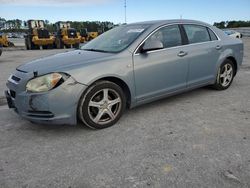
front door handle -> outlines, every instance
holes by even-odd
[[[181,50],[178,54],[179,57],[183,57],[187,55],[189,53],[182,51]]]
[[[216,48],[218,50],[220,50],[222,47],[223,46],[217,45]]]

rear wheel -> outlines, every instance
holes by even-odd
[[[79,45],[80,47],[79,43],[77,43],[73,45],[74,48],[79,49]]]
[[[78,111],[78,116],[81,121],[88,126],[92,128],[100,129],[109,127],[115,124],[120,118],[126,106],[126,98],[121,88],[116,84],[112,82],[106,81],[101,81],[96,83],[88,89],[86,93],[82,96],[79,102]]]
[[[235,73],[235,68],[234,63],[230,60],[228,59],[224,61],[220,67],[217,74],[217,78],[215,84],[213,86],[215,89],[220,90],[224,90],[226,89],[232,84]]]
[[[28,43],[28,39],[26,37],[25,40],[25,45],[27,50],[30,50]]]
[[[36,47],[34,43],[33,43],[31,38],[29,38],[28,41],[28,49],[32,50],[35,49],[36,49]]]
[[[50,45],[44,45],[43,44],[42,49],[48,49],[48,46]]]
[[[15,46],[13,42],[8,42],[8,47],[14,47]]]
[[[53,49],[54,48],[53,44],[49,44],[48,46],[47,44],[47,49]]]

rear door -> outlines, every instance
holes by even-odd
[[[189,88],[190,87],[207,83],[213,81],[216,75],[216,65],[219,58],[221,48],[220,43],[217,37],[212,30],[204,26],[198,25],[187,24],[183,24],[183,27],[186,33],[188,40],[189,44],[185,50],[189,52],[189,71],[187,84]]]

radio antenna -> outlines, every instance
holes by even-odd
[[[127,22],[127,11],[126,13],[127,5],[126,0],[124,0],[124,7],[125,15],[124,20],[125,18],[125,25]]]

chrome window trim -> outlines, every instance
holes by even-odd
[[[213,41],[210,41],[198,43],[189,44],[185,45],[183,45],[172,47],[162,49],[149,51],[146,53],[148,54],[156,52],[159,52],[173,49],[181,47],[184,47],[191,46],[204,44],[219,41],[217,40]],[[134,56],[136,56],[140,55],[140,53],[135,53]]]
[[[214,41],[220,40],[219,36],[210,27],[206,27],[209,29],[214,33],[214,35],[217,37],[217,40],[213,40]],[[210,36],[210,37],[212,37]],[[210,34],[209,34],[210,35]],[[211,41],[212,41],[212,40]]]
[[[182,45],[171,47],[157,50],[153,50],[146,53],[150,54],[149,53],[162,51],[175,48],[182,46],[185,46],[198,45],[206,43],[214,42],[219,41],[221,41],[220,37],[216,34],[211,27],[205,25],[194,23],[182,23],[178,22],[180,23],[176,23],[166,24],[161,26],[157,28],[153,31],[143,40],[140,43],[136,48],[133,53],[134,56],[140,55],[140,53],[136,53],[143,43],[151,36],[160,29],[164,27],[175,25],[195,25],[202,26],[206,28],[209,28],[216,36],[218,40],[209,41],[203,42],[194,43]]]

